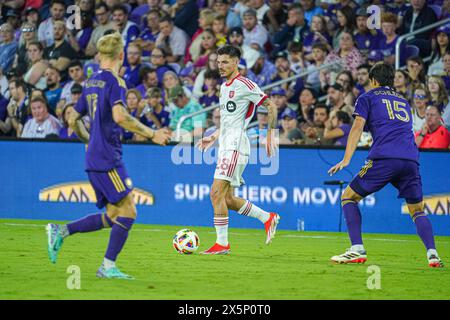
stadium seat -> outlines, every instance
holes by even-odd
[[[420,51],[418,47],[414,45],[407,45],[406,48],[405,57],[406,59],[410,57],[415,57],[419,56],[419,53]]]
[[[442,14],[442,8],[440,6],[436,5],[429,5],[429,6],[435,13],[437,17],[437,19],[440,19]]]

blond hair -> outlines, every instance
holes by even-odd
[[[97,43],[97,49],[101,56],[101,57],[105,57],[113,60],[118,58],[121,51],[123,51],[124,47],[123,41],[121,35],[116,32],[115,33],[109,34],[101,37]]]

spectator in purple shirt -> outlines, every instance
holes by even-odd
[[[381,24],[383,35],[379,44],[379,50],[383,53],[385,62],[393,66],[395,62],[395,48],[399,37],[396,33],[398,18],[392,13],[388,12],[382,14]],[[402,41],[400,52],[405,52],[406,48],[406,43]],[[402,53],[400,59],[400,63],[402,66],[405,62],[405,57]]]
[[[59,138],[62,139],[78,139],[78,137],[71,127],[69,126],[68,121],[69,118],[73,112],[73,107],[76,103],[70,103],[66,105],[62,111],[62,120],[63,126],[59,132]]]
[[[325,123],[325,128],[323,137],[326,139],[333,140],[335,145],[340,146],[346,146],[348,138],[351,128],[351,123],[350,125],[351,120],[350,116],[344,111],[331,112],[329,119]]]
[[[128,45],[127,51],[127,59],[126,57],[127,62],[126,66],[122,67],[120,74],[126,82],[128,88],[134,88],[140,84],[139,72],[141,65],[141,61],[142,51],[140,46],[133,42]]]
[[[162,100],[162,90],[156,87],[154,88],[150,88],[147,92],[147,105],[143,112],[143,114],[140,118],[140,121],[144,124],[156,130],[157,129],[169,126],[170,120],[170,112],[163,107]]]
[[[142,82],[142,83],[135,88],[141,93],[142,97],[146,98],[147,90],[154,87],[158,87],[160,85],[158,81],[157,71],[154,69],[147,66],[143,66],[140,70],[139,75]]]
[[[159,26],[161,15],[160,11],[156,10],[151,10],[147,15],[146,22],[145,26],[139,37],[136,41],[142,47],[143,51],[142,55],[145,57],[149,57],[151,55],[151,51],[154,49],[156,40],[158,36],[160,31]]]
[[[203,107],[208,107],[212,105],[220,103],[219,102],[219,89],[218,84],[220,79],[220,75],[218,71],[216,70],[207,70],[205,73],[205,82],[206,90],[205,90],[203,95],[200,97],[199,102]]]

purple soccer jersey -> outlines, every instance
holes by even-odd
[[[86,170],[105,172],[123,166],[122,157],[122,146],[120,141],[122,130],[113,120],[112,109],[114,105],[119,104],[126,106],[126,86],[125,81],[108,70],[101,69],[85,82],[82,95],[75,106],[75,110],[82,115],[88,114],[91,121],[90,138],[86,154]]]
[[[412,127],[412,121],[411,108],[408,102],[398,93],[388,87],[377,87],[359,96],[355,104],[354,117],[359,116],[366,120],[365,128],[369,130],[373,138],[373,143],[367,159],[382,159],[391,158],[411,160],[417,162],[419,154],[418,149],[415,143]]]

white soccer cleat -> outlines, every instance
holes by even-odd
[[[359,263],[364,264],[367,260],[367,255],[365,251],[364,252],[360,252],[352,251],[348,248],[344,254],[343,254],[331,257],[331,261],[336,263],[343,264],[355,263]]]

